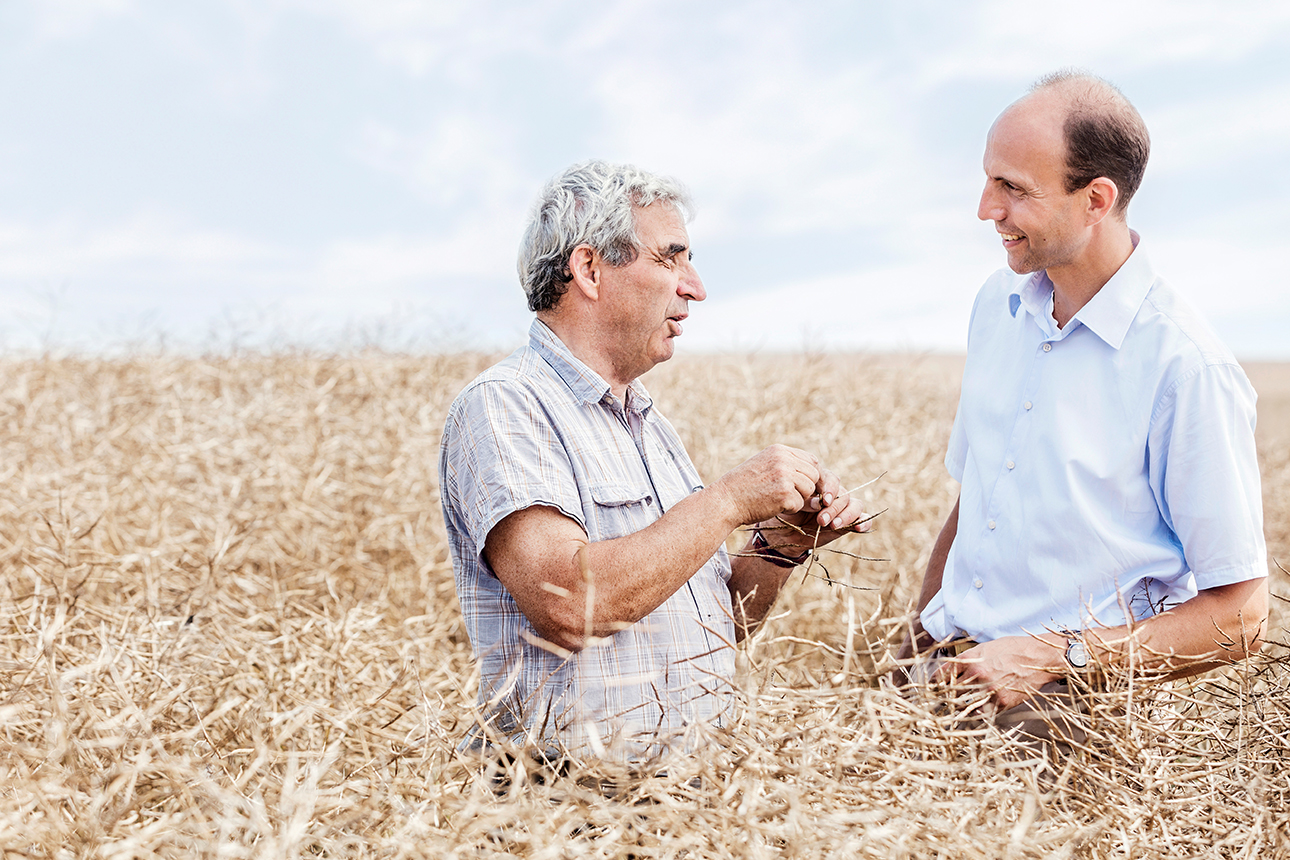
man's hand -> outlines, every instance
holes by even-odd
[[[822,471],[817,458],[805,451],[778,444],[770,446],[721,477],[710,489],[723,493],[733,507],[732,517],[736,526],[757,523],[784,513],[795,513],[806,508],[822,479]]]
[[[997,639],[978,645],[943,663],[933,678],[948,683],[956,680],[960,683],[978,685],[988,691],[997,710],[1002,711],[1015,707],[1033,696],[1045,685],[1061,677],[1065,665],[1064,650],[1065,640],[1054,636],[1038,637],[1014,636]]]
[[[859,501],[851,496],[842,486],[837,476],[827,469],[821,469],[821,475],[814,494],[809,500],[805,510],[793,515],[785,515],[782,519],[807,531],[821,530],[821,534],[830,534],[828,540],[857,531],[868,532],[871,526]],[[828,542],[822,539],[820,543]]]
[[[782,445],[773,445],[743,463],[721,478],[713,487],[727,493],[737,512],[735,517],[740,525],[759,524],[767,533],[768,542],[790,554],[826,544],[844,534],[869,530],[862,505],[845,491],[836,475],[821,466],[817,458],[808,452]]]
[[[734,525],[757,525],[768,545],[790,560],[853,531],[869,531],[862,505],[845,491],[835,474],[823,468],[812,454],[777,444],[766,449],[720,479],[710,490],[726,494],[735,505]],[[732,575],[728,584],[736,616],[736,639],[742,639],[764,618],[790,574],[791,566],[778,565],[766,558],[757,556],[750,541],[743,555],[732,560]]]
[[[846,534],[869,531],[871,526],[861,502],[847,493],[836,476],[828,469],[821,469],[819,479],[803,510],[782,513],[758,524],[769,544],[787,555],[796,555],[811,549],[823,546]]]

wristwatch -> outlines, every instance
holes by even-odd
[[[755,529],[752,550],[754,555],[779,567],[786,569],[797,567],[809,559],[813,551],[808,549],[798,556],[788,556],[779,550],[769,545],[760,529]]]
[[[1082,671],[1088,667],[1089,659],[1089,654],[1087,646],[1083,638],[1077,634],[1067,633],[1067,645],[1065,651],[1065,661],[1073,670]]]

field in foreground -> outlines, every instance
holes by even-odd
[[[615,781],[616,795],[570,779],[495,797],[476,780],[479,764],[454,752],[472,718],[476,681],[455,598],[435,483],[438,438],[448,402],[488,360],[473,356],[349,356],[0,360],[0,852],[7,857],[527,857],[1290,857],[1290,663],[1285,646],[1269,648],[1251,665],[1171,686],[1117,691],[1089,744],[1044,781],[997,738],[954,724],[934,702],[907,702],[878,686],[955,488],[940,464],[956,401],[958,361],[943,358],[799,356],[675,360],[646,379],[703,473],[711,479],[773,441],[817,451],[880,515],[873,534],[847,538],[839,548],[883,562],[825,553],[806,576],[797,573],[769,622],[742,651],[740,718],[706,738],[703,756],[671,762],[666,776]],[[1260,393],[1260,440],[1270,555],[1290,560],[1290,368],[1268,365],[1249,368]],[[1274,571],[1272,639],[1284,643],[1289,576]]]

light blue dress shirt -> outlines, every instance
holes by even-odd
[[[1155,275],[1134,233],[1135,251],[1110,281],[1060,330],[1052,317],[1052,284],[1044,272],[1020,277],[1004,269],[987,280],[973,307],[961,397],[946,458],[947,470],[962,484],[957,534],[947,560],[941,589],[921,614],[925,630],[939,641],[963,635],[981,642],[1010,635],[1123,624],[1186,601],[1204,589],[1267,576],[1260,483],[1254,440],[1255,394],[1239,364],[1203,320],[1174,290]]]

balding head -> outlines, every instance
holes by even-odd
[[[1142,181],[1150,150],[1149,134],[1139,113],[1122,93],[1110,83],[1093,75],[1067,70],[1063,70],[1044,76],[1033,85],[1029,94],[1010,107],[1009,112],[1024,105],[1028,108],[1050,107],[1064,115],[1062,126],[1065,149],[1065,191],[1072,194],[1101,176],[1113,181],[1118,191],[1114,212],[1123,219],[1129,203]]]

